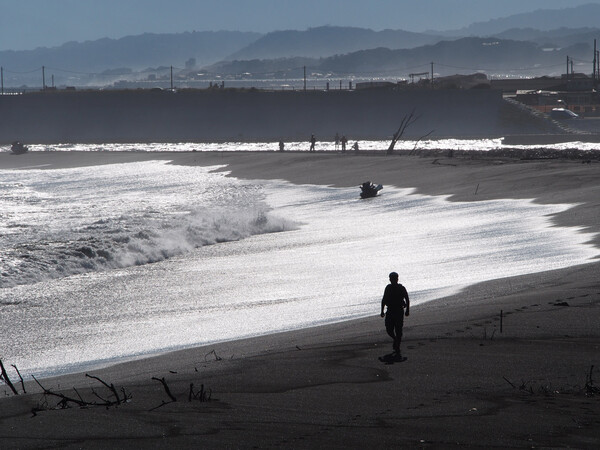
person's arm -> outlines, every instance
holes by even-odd
[[[405,314],[405,316],[409,316],[410,302],[408,294],[405,288],[406,309]]]
[[[385,305],[385,300],[387,291],[387,287],[386,287],[381,303],[381,317],[385,317],[384,309]]]

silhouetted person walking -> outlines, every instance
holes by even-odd
[[[381,317],[385,317],[385,325],[387,333],[393,340],[393,351],[400,357],[400,348],[404,316],[409,316],[409,297],[406,289],[403,285],[398,283],[398,275],[395,271],[389,274],[390,283],[386,286],[382,300],[381,307]],[[385,306],[387,306],[387,311],[384,313]]]
[[[310,144],[311,144],[310,147],[309,151],[313,152],[315,151],[315,147],[316,139],[314,135],[315,134],[311,135]]]

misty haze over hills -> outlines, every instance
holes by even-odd
[[[222,31],[216,32],[187,32],[175,34],[156,34],[148,33],[136,36],[130,36],[119,39],[103,39],[81,43],[69,42],[54,48],[42,48],[26,51],[8,51],[0,52],[0,61],[4,67],[19,71],[25,71],[44,65],[78,71],[96,72],[114,68],[129,67],[135,70],[142,70],[148,67],[162,65],[182,65],[191,58],[195,58],[198,65],[207,65],[218,61],[255,41],[262,36],[258,33]]]
[[[560,28],[579,28],[592,27],[597,28],[600,11],[600,4],[589,4],[563,9],[550,9],[538,10],[528,13],[517,14],[502,18],[495,19],[484,22],[480,22],[474,23],[467,27],[459,30],[449,31],[437,34],[443,34],[447,36],[490,36],[507,30],[513,28],[531,28],[544,31],[548,31]]]
[[[480,70],[501,74],[532,76],[563,73],[566,56],[576,59],[576,71],[591,72],[593,39],[600,36],[600,29],[594,23],[600,15],[600,4],[590,4],[561,10],[543,10],[477,23],[458,31],[419,33],[396,30],[375,31],[356,27],[318,27],[300,31],[293,30],[277,31],[265,34],[229,31],[207,32],[188,32],[173,34],[145,34],[117,39],[103,39],[79,43],[70,42],[58,47],[21,51],[0,51],[0,64],[4,70],[4,86],[19,86],[35,82],[39,76],[35,71],[44,66],[56,74],[58,84],[110,84],[115,78],[94,77],[93,74],[137,77],[141,79],[161,66],[164,70],[170,66],[189,74],[195,71],[211,75],[227,75],[254,74],[275,77],[298,76],[297,69],[303,65],[326,75],[355,75],[404,77],[433,61],[437,64],[436,72],[440,74],[469,73]],[[34,72],[29,77],[25,72]]]
[[[305,31],[288,30],[269,33],[249,45],[226,58],[228,60],[272,59],[298,56],[318,58],[347,53],[368,49],[382,47],[393,49],[405,49],[435,43],[441,40],[440,36],[396,30],[385,30],[377,32],[372,30],[352,27],[327,27],[311,28]]]

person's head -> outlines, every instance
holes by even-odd
[[[392,272],[389,274],[389,278],[390,282],[394,283],[398,283],[399,276],[398,275],[396,272]]]

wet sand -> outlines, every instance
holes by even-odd
[[[41,396],[39,387],[28,381],[28,395],[6,395],[0,402],[0,447],[5,448],[140,448],[197,448],[289,448],[477,447],[559,447],[596,448],[600,440],[600,262],[570,268],[472,285],[456,296],[413,307],[405,323],[404,362],[387,364],[378,359],[391,352],[391,340],[385,333],[376,303],[371,318],[181,351],[112,366],[91,373],[132,397],[118,406],[52,409],[61,399]],[[297,183],[357,186],[365,180],[401,187],[415,187],[419,193],[451,196],[450,200],[473,201],[501,198],[531,198],[544,203],[578,203],[575,207],[552,218],[557,225],[577,226],[597,234],[600,222],[600,163],[558,159],[525,161],[498,157],[438,157],[285,153],[201,153],[161,154],[105,153],[35,153],[17,156],[0,153],[0,168],[40,166],[46,168],[112,163],[146,159],[169,159],[178,164],[226,165],[235,177],[257,179],[284,179]],[[106,399],[111,393],[96,380],[77,374],[40,381],[48,389],[88,401],[98,401],[91,389]],[[202,384],[210,393],[210,401],[189,400],[191,382],[196,394]],[[151,378],[164,379],[176,401],[172,401],[161,382]],[[598,234],[591,241],[600,246]]]

